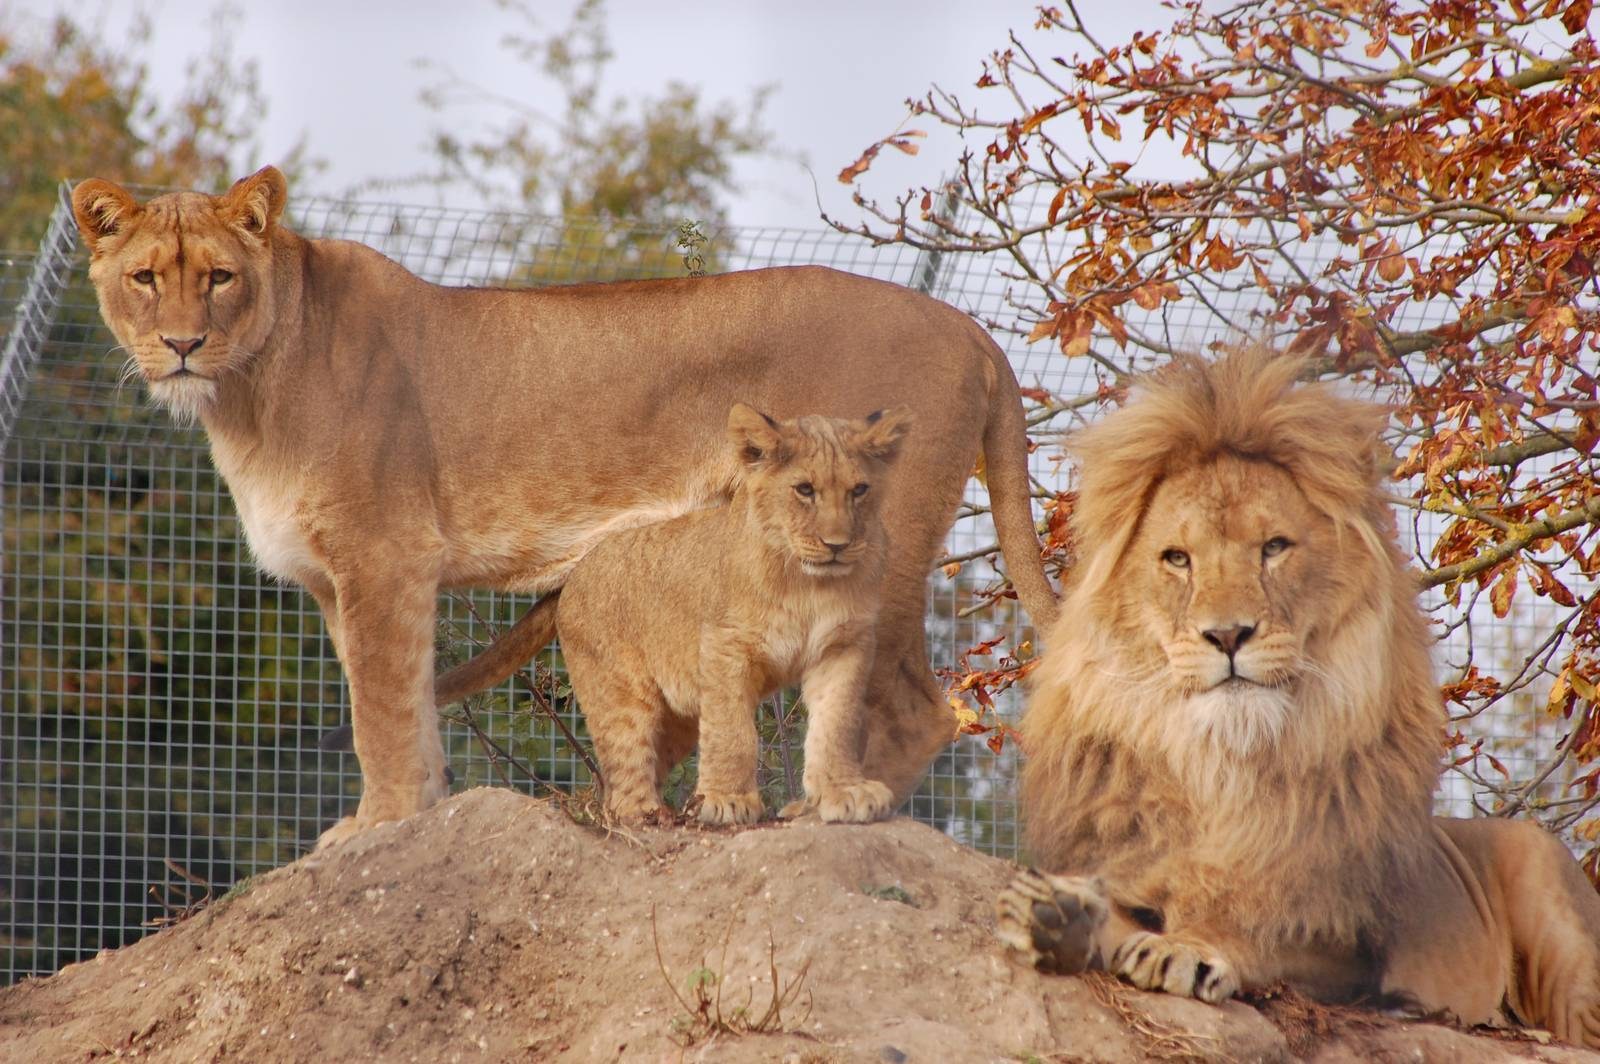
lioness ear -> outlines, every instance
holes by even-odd
[[[752,407],[738,402],[730,410],[727,426],[728,437],[741,464],[751,466],[782,458],[783,451],[781,427],[775,420]]]
[[[279,220],[286,201],[287,191],[286,180],[281,172],[273,166],[266,166],[250,176],[237,181],[219,200],[218,209],[224,221],[245,233],[260,239],[265,239]]]
[[[132,195],[119,185],[107,180],[95,178],[80,182],[73,190],[71,198],[75,220],[84,243],[93,255],[100,252],[100,242],[120,231],[134,219],[142,209]]]
[[[865,455],[884,461],[891,460],[897,455],[901,444],[914,422],[914,416],[908,407],[898,406],[873,412],[859,423],[854,435],[855,446]]]

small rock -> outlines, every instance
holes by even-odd
[[[908,1058],[904,1052],[891,1045],[885,1045],[880,1049],[879,1058],[883,1064],[905,1064]]]

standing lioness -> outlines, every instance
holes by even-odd
[[[730,404],[743,398],[782,418],[803,411],[862,417],[872,403],[903,403],[928,428],[907,445],[883,511],[890,538],[873,670],[865,694],[875,725],[865,741],[864,768],[904,798],[953,732],[953,720],[925,660],[924,583],[977,459],[983,455],[997,532],[1021,600],[1039,625],[1055,614],[1029,510],[1025,428],[1015,379],[1003,354],[973,321],[948,306],[894,285],[817,268],[771,269],[700,278],[520,290],[448,288],[427,284],[373,250],[348,241],[304,239],[279,224],[287,193],[282,174],[269,166],[219,196],[179,192],[142,203],[103,179],[82,182],[72,194],[103,316],[161,403],[200,419],[260,566],[306,587],[320,604],[351,689],[355,746],[365,780],[359,810],[324,835],[324,841],[415,812],[445,794],[443,753],[434,718],[433,633],[438,589],[465,585],[547,593],[605,533],[682,513],[724,496],[734,469],[716,441]]]
[[[731,503],[607,537],[575,568],[555,607],[565,662],[600,758],[608,810],[622,818],[650,817],[662,809],[660,786],[667,773],[699,743],[699,819],[717,825],[759,820],[757,702],[779,688],[800,682],[808,712],[803,779],[805,799],[786,813],[814,807],[823,820],[866,822],[893,812],[893,794],[883,783],[864,778],[860,764],[861,692],[871,665],[884,542],[878,499],[911,418],[903,409],[876,413],[858,421],[810,416],[780,423],[742,403],[728,415],[728,439],[741,471]]]

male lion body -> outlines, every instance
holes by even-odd
[[[823,820],[864,822],[889,816],[895,803],[887,785],[863,777],[859,749],[862,689],[871,667],[884,544],[879,500],[908,419],[896,410],[860,422],[808,416],[778,424],[741,403],[730,414],[727,433],[742,470],[730,504],[690,513],[667,522],[616,533],[598,545],[576,566],[558,598],[557,624],[567,668],[601,761],[608,810],[622,818],[650,817],[662,808],[660,783],[698,743],[699,819],[712,824],[753,823],[764,811],[757,785],[756,703],[779,688],[800,682],[807,709],[803,801],[787,813],[815,807]]]
[[[997,531],[1023,602],[1040,622],[1054,611],[1029,512],[1025,433],[1016,382],[1002,353],[972,320],[935,301],[896,286],[817,268],[774,269],[701,278],[520,291],[435,287],[359,243],[304,239],[278,223],[287,196],[282,176],[269,167],[219,197],[183,192],[141,203],[110,181],[86,180],[72,195],[104,318],[161,402],[200,418],[260,566],[307,588],[320,604],[349,685],[364,790],[358,810],[323,837],[410,815],[445,794],[444,761],[434,713],[433,629],[439,588],[474,586],[547,593],[608,532],[673,516],[724,497],[733,472],[718,435],[730,403],[745,398],[782,417],[805,410],[854,417],[889,403],[906,404],[927,427],[901,456],[903,476],[884,503],[891,544],[867,700],[866,769],[903,799],[954,728],[926,661],[922,625],[925,579],[980,453],[985,457]],[[525,640],[549,631],[528,623],[513,632]],[[453,698],[465,689],[445,676],[440,686]]]
[[[1444,716],[1429,664],[1430,639],[1374,460],[1384,412],[1315,386],[1295,388],[1296,361],[1240,351],[1214,364],[1184,359],[1155,377],[1143,395],[1080,436],[1081,490],[1073,521],[1081,551],[1077,573],[1038,670],[1022,729],[1027,752],[1021,801],[1031,856],[1056,875],[1023,874],[1000,900],[1001,937],[1048,969],[1108,968],[1139,986],[1219,1001],[1240,989],[1285,981],[1323,1000],[1387,1003],[1426,1013],[1445,1010],[1468,1023],[1518,1022],[1546,1027],[1567,1041],[1600,1045],[1600,898],[1556,839],[1527,823],[1432,818]]]

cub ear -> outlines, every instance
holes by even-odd
[[[751,466],[781,460],[784,454],[782,429],[778,422],[767,415],[744,403],[736,403],[730,411],[727,426],[728,437],[741,464]]]
[[[279,220],[286,202],[287,192],[286,180],[278,168],[268,165],[250,176],[238,181],[218,199],[218,210],[226,223],[251,236],[265,240]]]
[[[892,460],[898,453],[901,444],[914,422],[914,416],[910,409],[902,405],[876,411],[855,424],[854,444],[861,453],[869,457],[885,461]]]
[[[100,252],[100,242],[120,231],[135,219],[142,209],[132,195],[120,185],[104,179],[92,178],[79,183],[73,190],[71,199],[74,215],[82,240],[92,255]]]

